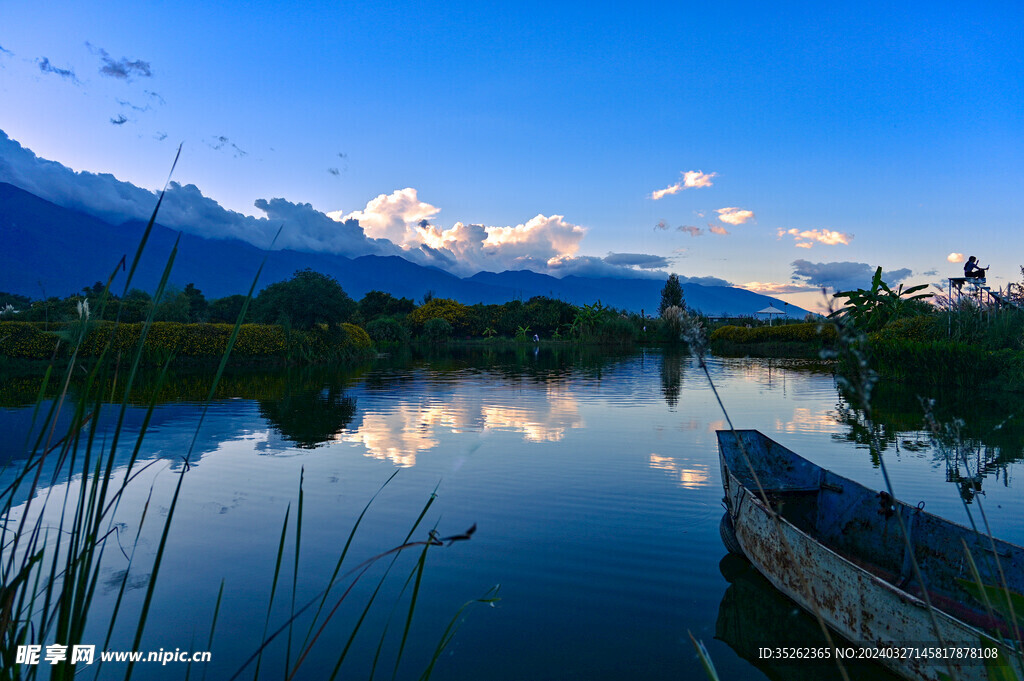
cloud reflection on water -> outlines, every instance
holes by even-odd
[[[652,452],[649,456],[649,463],[651,468],[668,472],[678,479],[678,484],[685,489],[697,489],[707,486],[710,482],[710,477],[707,467],[702,464],[691,464],[687,462],[681,462],[672,457],[662,456]]]
[[[537,443],[561,441],[569,429],[583,428],[585,423],[574,395],[554,383],[529,389],[518,386],[513,389],[490,389],[452,398],[442,402],[424,403],[420,397],[367,406],[363,412],[358,426],[336,436],[336,440],[361,445],[368,457],[391,461],[399,467],[414,467],[418,455],[439,446],[443,434],[477,433],[503,431],[521,434],[525,441]]]

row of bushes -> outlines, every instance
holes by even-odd
[[[723,326],[713,331],[710,336],[710,340],[713,344],[722,341],[738,344],[766,343],[775,342],[790,342],[813,343],[822,346],[831,346],[836,341],[836,332],[834,327],[828,324],[810,323],[799,323],[776,326],[749,327],[731,326]]]
[[[0,356],[25,359],[45,359],[68,354],[84,332],[84,337],[78,349],[81,356],[98,356],[108,344],[114,353],[130,352],[137,348],[142,332],[143,324],[90,323],[85,329],[78,324],[46,325],[41,323],[0,321]],[[324,324],[309,331],[290,330],[276,325],[242,324],[232,352],[233,357],[275,357],[305,359],[324,359],[365,354],[373,345],[366,330],[351,324],[342,324],[331,328]],[[151,325],[145,338],[144,353],[151,358],[173,354],[195,358],[215,358],[224,355],[233,329],[231,324],[186,324],[174,322],[156,322]]]

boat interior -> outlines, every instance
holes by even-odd
[[[921,597],[923,587],[937,607],[976,626],[1000,630],[1005,636],[1013,633],[1003,613],[1009,612],[1003,585],[1016,595],[1024,593],[1024,548],[1004,542],[893,499],[886,491],[873,490],[815,465],[757,431],[739,431],[739,444],[730,430],[718,432],[723,463],[749,492],[760,498],[758,481],[772,508],[799,530],[854,564],[910,594]],[[964,547],[972,557],[986,590],[984,595],[978,587]],[[983,601],[985,595],[993,602],[994,618]],[[911,554],[916,559],[922,580],[915,575]],[[912,553],[900,527],[901,519],[909,537]],[[1024,619],[1023,612],[1015,612],[1017,619]]]

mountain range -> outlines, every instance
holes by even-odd
[[[451,298],[467,304],[496,303],[542,295],[581,305],[599,300],[607,306],[650,314],[657,311],[664,280],[647,278],[554,277],[530,271],[480,272],[464,279],[436,268],[422,266],[397,256],[365,256],[350,258],[334,254],[280,250],[268,251],[236,239],[209,239],[177,231],[155,224],[131,287],[154,291],[177,239],[179,244],[170,280],[180,287],[191,282],[209,298],[247,292],[261,263],[266,262],[257,289],[289,278],[297,270],[309,268],[335,277],[348,294],[358,299],[372,289],[419,301],[429,290],[436,297]],[[34,298],[70,295],[97,281],[106,281],[124,256],[129,266],[146,227],[140,221],[114,225],[93,216],[54,204],[9,183],[0,183],[0,290]],[[751,315],[771,304],[796,318],[808,312],[777,299],[735,287],[682,284],[687,306],[712,316]],[[126,274],[118,272],[113,290],[120,293]]]

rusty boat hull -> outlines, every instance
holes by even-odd
[[[925,680],[1011,678],[1024,679],[1019,624],[1010,618],[1016,596],[1007,603],[1006,589],[1017,595],[1024,593],[1024,548],[985,536],[823,469],[755,430],[717,431],[723,484],[734,544],[774,587],[855,645],[854,649],[830,650],[832,660],[839,654],[869,657],[905,678]],[[922,579],[918,581],[899,521],[903,520]],[[977,588],[965,545],[986,588]]]

